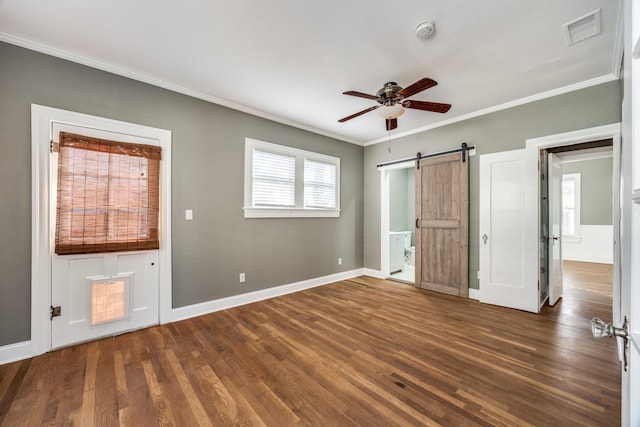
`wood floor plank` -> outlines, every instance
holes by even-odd
[[[42,425],[113,426],[191,425],[290,426],[314,425],[365,426],[441,425],[446,426],[612,426],[620,424],[620,368],[614,339],[592,339],[588,323],[592,316],[611,319],[611,269],[608,265],[567,262],[564,297],[553,307],[544,307],[539,315],[488,305],[471,300],[420,290],[408,285],[363,276],[256,303],[52,352],[35,358],[0,366],[0,426]]]

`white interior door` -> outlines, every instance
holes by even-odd
[[[529,190],[526,176],[525,149],[480,155],[480,209],[479,213],[480,301],[487,303],[534,312],[538,312],[538,300],[537,277],[534,267],[533,276],[528,270],[526,242],[528,217],[525,213],[527,206],[526,194]],[[536,278],[529,281],[528,276]]]
[[[619,317],[613,321],[620,326],[625,315],[628,320],[628,369],[622,371],[622,414],[623,426],[640,426],[640,350],[640,170],[640,7],[640,3],[630,0],[624,0],[625,51],[624,72],[625,76],[623,106],[622,182],[621,274],[620,301],[614,301],[614,314],[616,304],[620,303],[621,308]],[[618,337],[618,343],[621,347],[625,341]]]
[[[159,320],[159,250],[153,250],[73,255],[57,255],[51,250],[51,348],[57,348],[156,324]],[[154,143],[146,138],[142,140],[134,135],[115,134],[106,130],[94,129],[63,123],[54,123],[52,129],[53,141],[57,142],[60,131],[71,132],[94,137],[136,143]],[[52,152],[50,172],[50,226],[52,247],[55,235],[57,184],[57,154]],[[53,315],[54,307],[57,312]]]
[[[563,289],[562,256],[562,160],[551,152],[548,156],[548,177],[549,189],[548,194],[549,224],[548,247],[548,267],[549,289],[549,304],[554,305],[562,295]]]

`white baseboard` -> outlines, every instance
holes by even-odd
[[[367,268],[364,268],[362,274],[368,276],[380,279],[384,279],[385,278],[380,270],[376,270]]]
[[[0,365],[7,364],[16,361],[26,359],[32,356],[31,347],[31,341],[26,341],[2,346],[0,346]]]
[[[366,274],[365,269],[356,269],[349,271],[343,272],[321,277],[298,282],[233,296],[177,308],[172,309],[172,321],[179,321],[251,303],[272,298],[331,283],[352,278]]]
[[[469,288],[468,293],[468,295],[469,299],[480,300],[480,290],[478,289]]]

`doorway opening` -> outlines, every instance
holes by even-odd
[[[540,248],[540,304],[555,305],[562,296],[589,295],[607,302],[610,308],[614,293],[615,235],[616,163],[613,138],[560,146],[550,146],[540,150],[540,229],[541,233]],[[560,309],[568,308],[573,305],[567,300]]]
[[[389,236],[381,239],[383,257],[381,261],[383,276],[388,279],[415,285],[415,162],[406,162],[381,169],[381,174],[383,194],[381,196],[383,206],[382,211],[382,236]]]
[[[389,218],[390,278],[404,282],[415,283],[415,235],[414,231],[415,215],[415,167],[396,169],[389,172]]]

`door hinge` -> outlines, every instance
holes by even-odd
[[[61,306],[52,306],[50,307],[51,313],[50,311],[51,317],[52,320],[55,317],[61,316]]]

